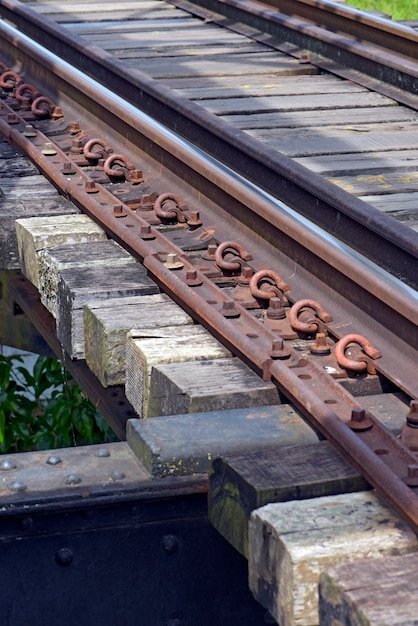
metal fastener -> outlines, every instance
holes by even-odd
[[[16,469],[17,466],[15,462],[10,459],[3,459],[0,463],[0,470],[7,471],[11,470]]]
[[[164,266],[169,269],[172,270],[180,269],[184,267],[184,263],[178,260],[178,259],[177,255],[173,253],[169,253],[167,256],[166,262],[164,262]]]
[[[57,551],[55,555],[55,559],[56,563],[62,566],[67,566],[71,564],[73,560],[74,556],[72,551],[68,548],[62,548]]]
[[[113,471],[112,471],[110,475],[110,479],[114,481],[121,480],[122,480],[127,477],[126,476],[124,472],[121,470],[117,469]]]
[[[57,455],[50,455],[46,461],[46,464],[53,466],[55,466],[61,463],[62,463],[62,458]]]
[[[79,475],[75,474],[70,474],[66,477],[65,482],[65,484],[68,485],[76,485],[81,483],[81,478]]]
[[[43,155],[48,156],[53,156],[57,154],[57,152],[54,147],[52,143],[48,142],[46,144],[45,142],[44,148],[41,152]]]
[[[13,492],[22,492],[26,490],[27,489],[27,485],[21,480],[17,479],[8,485],[9,490]]]
[[[99,448],[99,449],[95,451],[94,456],[100,458],[107,458],[111,456],[111,454],[109,450],[105,448]]]
[[[361,431],[370,429],[373,425],[373,422],[367,416],[365,409],[361,408],[353,408],[351,414],[351,419],[346,423],[350,428],[355,431]]]

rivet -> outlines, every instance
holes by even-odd
[[[53,466],[55,466],[61,463],[62,463],[62,459],[57,455],[51,455],[46,461],[47,464]]]
[[[0,462],[0,470],[6,471],[16,469],[16,463],[10,459],[5,459]]]
[[[99,448],[94,454],[95,457],[102,458],[106,458],[111,456],[111,454],[109,450],[105,448]]]
[[[62,566],[67,566],[71,564],[73,560],[73,553],[70,549],[66,548],[62,548],[57,551],[55,555],[55,559],[56,563]]]
[[[57,152],[54,147],[52,143],[47,142],[46,144],[45,142],[44,148],[41,152],[43,155],[48,156],[52,156],[57,154]]]
[[[179,546],[178,538],[174,535],[165,535],[162,539],[161,543],[163,550],[169,553],[173,553],[177,551]]]
[[[65,484],[70,485],[76,485],[81,483],[81,479],[79,475],[75,474],[70,474],[66,477],[65,482]]]
[[[9,490],[15,492],[22,492],[26,490],[27,488],[26,484],[22,481],[17,479],[8,485]]]
[[[18,521],[18,527],[22,530],[29,530],[32,528],[33,524],[33,520],[30,516],[22,518]]]
[[[126,476],[124,472],[120,470],[116,469],[110,474],[110,479],[115,481],[119,480],[123,480]]]

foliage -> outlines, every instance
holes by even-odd
[[[347,4],[351,5],[359,9],[366,11],[372,11],[374,10],[379,11],[391,16],[393,20],[407,20],[418,19],[418,0],[347,0]]]
[[[0,452],[18,452],[39,449],[45,449],[114,441],[116,437],[98,412],[66,372],[61,363],[54,359],[38,356],[32,373],[22,365],[23,359],[17,355],[7,356],[0,355]]]

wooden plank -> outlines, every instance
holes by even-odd
[[[56,305],[58,278],[58,273],[63,270],[78,267],[106,266],[110,263],[115,266],[121,266],[136,262],[132,256],[112,240],[101,240],[84,243],[73,243],[40,250],[37,254],[39,272],[38,277],[38,288],[43,305],[56,317]]]
[[[251,370],[247,365],[235,358],[217,358],[219,359],[194,362],[190,360],[183,363],[172,362],[153,366],[151,377],[151,383],[148,410],[148,416],[167,415],[190,413],[278,404],[281,402],[277,388],[274,384],[265,382]]]
[[[286,427],[290,429],[294,428],[299,424],[296,420],[290,419],[283,426],[283,432],[278,437],[275,445],[275,430],[271,428],[272,436],[271,448],[232,454],[214,460],[210,474],[209,501],[210,519],[215,528],[241,553],[248,558],[248,523],[251,511],[272,502],[302,499],[366,489],[368,484],[326,441],[316,446],[293,445],[309,442],[301,441],[297,429],[293,439],[285,431]],[[408,404],[395,394],[380,394],[373,396],[367,396],[361,399],[362,405],[369,410],[390,430],[397,436],[400,434],[408,409]]]
[[[332,156],[327,155],[317,156],[309,156],[296,159],[300,164],[319,174],[330,176],[338,176],[359,173],[365,174],[363,175],[378,173],[395,172],[399,169],[415,172],[418,168],[418,150],[411,150],[398,151],[392,150],[372,153],[366,152],[342,155],[337,160]]]
[[[243,113],[277,112],[323,110],[329,110],[367,107],[384,107],[395,105],[394,101],[387,97],[376,93],[364,91],[365,92],[322,94],[271,96],[264,95],[256,97],[249,97],[200,100],[199,104],[209,111],[217,115],[229,115]]]
[[[246,75],[245,80],[240,77],[228,77],[220,76],[217,80],[210,83],[203,78],[189,79],[166,79],[165,84],[186,98],[194,100],[239,97],[257,96],[264,95],[268,96],[331,93],[346,93],[363,92],[364,88],[355,84],[330,75],[309,75],[302,81],[298,78],[287,76],[277,76],[273,74],[253,75]],[[244,122],[246,116],[241,116],[241,121]],[[412,117],[409,109],[409,116],[408,120]]]
[[[285,131],[276,131],[270,130],[270,137],[257,131],[248,131],[254,138],[262,140],[271,147],[276,149],[291,157],[300,157],[318,155],[336,155],[352,153],[369,152],[378,152],[396,150],[416,150],[418,146],[418,135],[417,131],[405,129],[404,131],[362,133],[341,130],[335,130],[332,135],[311,131],[290,133]]]
[[[158,328],[170,326],[172,327],[193,324],[193,319],[164,294],[117,299],[113,298],[103,301],[89,303],[85,306],[84,315],[85,355],[87,364],[100,381],[104,387],[125,383],[125,375],[126,363],[125,358],[127,333],[133,328],[137,329],[136,334],[145,336],[150,331],[155,334]]]
[[[88,36],[89,40],[94,41],[100,45],[100,38],[104,41],[110,41],[109,35],[113,34],[130,37],[136,35],[140,35],[142,41],[143,32],[151,31],[154,35],[162,31],[170,31],[174,28],[180,32],[184,29],[194,28],[198,29],[202,27],[202,21],[192,17],[178,10],[179,17],[174,21],[160,11],[158,19],[152,19],[148,16],[146,20],[131,19],[126,21],[118,20],[105,22],[76,24],[66,26],[72,33],[84,36]]]
[[[58,279],[57,300],[57,336],[65,350],[72,359],[81,359],[85,357],[83,314],[84,305],[93,300],[105,300],[111,298],[126,296],[148,295],[158,293],[159,289],[156,285],[147,275],[145,268],[137,262],[122,267],[114,266],[106,267],[102,266],[74,268],[60,271]]]
[[[160,387],[156,394],[155,381],[150,378],[156,367],[162,364],[179,363],[186,361],[192,362],[192,367],[196,373],[198,364],[194,361],[205,362],[209,359],[223,359],[230,356],[230,352],[215,339],[202,327],[176,326],[139,331],[133,330],[128,334],[126,346],[126,377],[125,388],[126,396],[140,418],[167,414],[164,409],[160,410],[158,402],[161,398],[161,393],[165,396],[171,392],[167,389]],[[174,413],[189,412],[175,409]]]
[[[355,132],[361,132],[380,131],[380,123],[384,131],[383,124],[409,122],[411,118],[410,110],[405,107],[389,105],[380,107],[364,108],[350,108],[313,110],[307,115],[305,111],[294,110],[267,112],[256,112],[251,115],[240,114],[222,115],[224,120],[244,130],[255,129],[310,128],[341,126]],[[274,95],[276,89],[272,88],[271,94],[262,92],[263,96]],[[334,167],[338,166],[334,159]],[[323,93],[328,93],[325,89]]]
[[[213,411],[191,414],[184,414],[129,421],[127,425],[127,441],[139,459],[154,477],[177,476],[208,472],[212,459],[226,454],[254,452],[256,457],[258,449],[264,449],[268,446],[283,446],[287,444],[316,442],[319,438],[294,409],[288,405],[274,405],[260,407]]]
[[[72,215],[54,215],[46,217],[34,217],[16,220],[15,224],[21,269],[22,272],[35,287],[39,288],[39,269],[38,254],[41,250],[64,244],[81,243],[103,240],[107,238],[105,231],[88,216],[80,214]]]
[[[222,75],[227,76],[243,76],[256,73],[262,74],[275,72],[279,75],[304,75],[308,73],[317,73],[318,69],[298,63],[295,59],[269,52],[263,53],[230,55],[226,54],[222,59]],[[146,64],[146,73],[155,78],[192,77],[199,76],[218,77],[220,59],[215,57],[207,59],[183,56],[176,56],[162,59],[148,58]],[[140,70],[144,67],[140,60],[135,60],[136,53],[134,49],[130,52],[115,52],[118,58],[125,59],[127,64]]]
[[[403,555],[381,559],[365,559],[333,568],[321,574],[319,586],[319,608],[320,626],[395,626],[413,626],[417,624],[418,608],[418,598],[416,588],[416,582],[418,575],[418,554]]]
[[[249,586],[256,599],[266,608],[281,626],[317,626],[319,622],[318,607],[318,585],[320,574],[331,567],[365,558],[379,558],[418,551],[417,537],[409,527],[385,504],[371,491],[271,504],[251,513],[249,528]]]
[[[329,177],[330,182],[358,196],[367,196],[380,194],[385,196],[394,193],[409,193],[418,191],[418,175],[416,172],[404,171],[384,173],[362,174],[355,176],[349,176]],[[386,199],[390,203],[390,197]]]
[[[181,29],[177,34],[177,27],[174,33],[172,24],[169,36],[166,36],[163,28],[150,33],[146,30],[134,32],[126,32],[113,37],[110,35],[90,35],[86,38],[91,44],[99,46],[108,51],[121,51],[125,49],[164,48],[174,48],[179,44],[183,46],[197,45],[201,47],[207,44],[234,44],[238,45],[244,41],[241,35],[221,29],[213,29],[204,25],[200,21],[201,27],[185,27],[183,33]]]
[[[26,218],[36,215],[57,215],[79,213],[77,208],[58,194],[54,187],[40,175],[36,175],[33,167],[28,160],[16,155],[16,151],[11,149],[8,145],[0,143],[0,203],[2,215],[0,234],[0,269],[19,269],[20,265],[17,239],[15,227],[15,219]],[[35,197],[33,191],[36,187],[37,192]]]

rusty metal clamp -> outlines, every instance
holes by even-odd
[[[105,161],[103,166],[105,174],[111,178],[124,179],[131,183],[136,184],[143,182],[142,171],[135,169],[135,167],[123,154],[111,154]],[[118,166],[113,169],[114,165]]]
[[[0,88],[11,90],[24,83],[19,75],[11,70],[6,70],[0,77]]]
[[[26,83],[22,83],[17,87],[15,92],[15,96],[18,101],[23,102],[26,98],[30,98],[31,103],[32,102],[41,95],[40,94],[36,87],[30,84]]]
[[[99,138],[93,138],[86,142],[83,148],[83,153],[86,159],[96,162],[100,159],[104,159],[113,153],[113,149],[103,140]],[[100,147],[99,149],[93,150],[96,146]]]
[[[233,272],[239,271],[243,265],[252,259],[252,257],[242,245],[236,242],[230,241],[221,243],[216,249],[215,254],[215,262],[218,267],[223,270]],[[231,252],[234,258],[228,262],[225,258],[226,254],[230,254]]]
[[[349,334],[339,340],[335,347],[335,356],[340,367],[357,372],[362,372],[366,371],[370,374],[376,374],[376,369],[373,361],[381,357],[381,353],[371,345],[367,339],[360,335],[356,334]],[[360,346],[361,350],[357,347]]]
[[[52,117],[56,107],[53,101],[49,98],[45,96],[38,96],[32,103],[31,112],[38,117]]]
[[[253,297],[264,300],[269,300],[278,296],[281,300],[282,304],[287,304],[287,300],[283,294],[291,289],[289,285],[283,281],[280,275],[272,270],[265,269],[267,270],[260,270],[253,275],[250,281],[250,290]]]
[[[171,193],[166,193],[159,196],[154,203],[154,209],[158,218],[167,221],[177,221],[184,224],[187,220],[184,214],[188,209],[187,205],[175,194]]]
[[[292,306],[289,312],[289,320],[292,328],[296,331],[310,335],[317,332],[325,332],[324,324],[332,321],[332,316],[326,312],[322,306],[316,301],[309,299],[305,299],[297,302]],[[316,315],[313,315],[311,311],[305,310],[307,309],[314,311]]]

